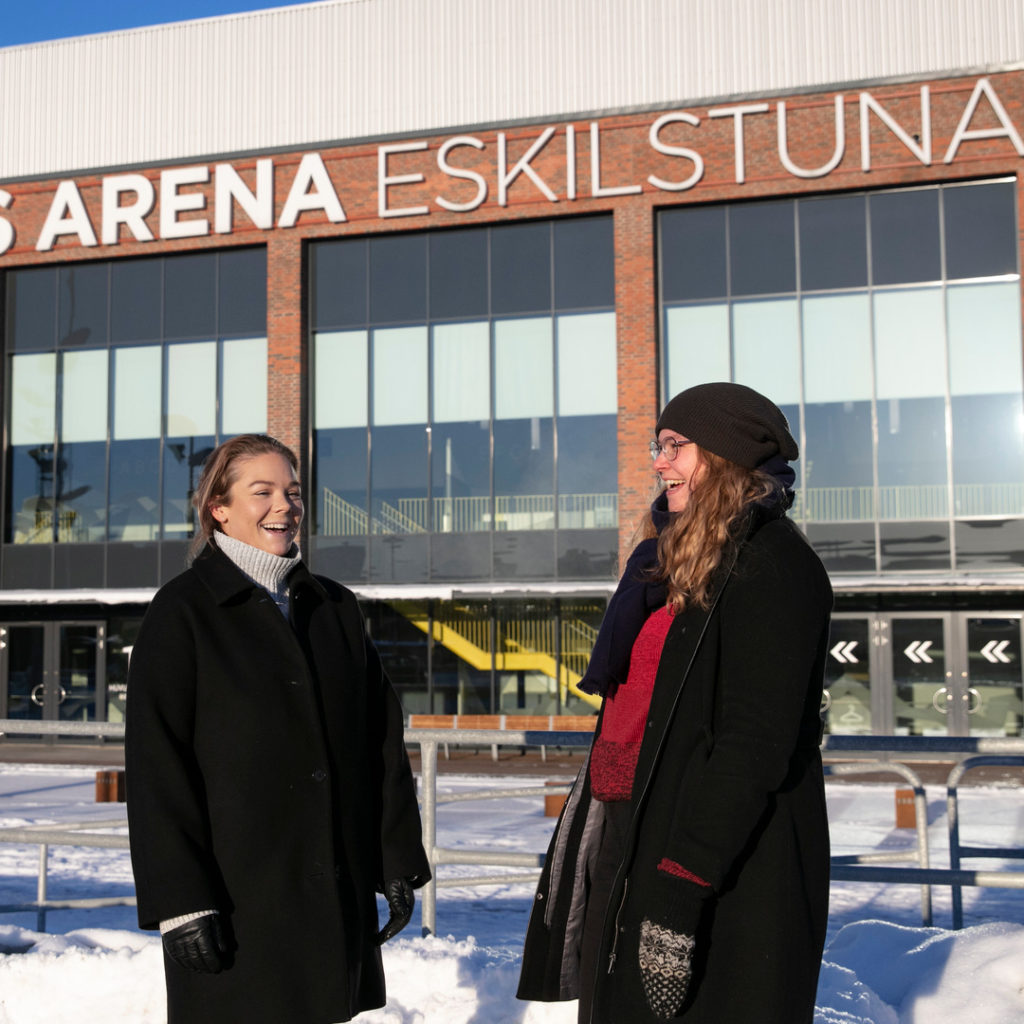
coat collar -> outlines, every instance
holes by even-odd
[[[208,589],[217,603],[222,605],[257,588],[216,545],[207,543],[192,563],[192,568]],[[322,585],[300,559],[287,578],[293,591],[301,587],[308,587],[326,600],[327,594]]]

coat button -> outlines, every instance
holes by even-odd
[[[291,679],[293,680],[289,680],[289,685],[292,686],[296,686],[300,685],[300,681],[295,679]]]
[[[324,781],[327,777],[327,772],[322,769],[317,769],[311,774],[314,781],[320,782]]]

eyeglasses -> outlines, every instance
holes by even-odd
[[[665,459],[669,462],[674,461],[680,450],[694,442],[688,440],[684,441],[677,441],[672,438],[668,438],[664,444],[660,444],[657,440],[652,440],[649,445],[649,449],[652,460],[656,460],[660,455],[664,455]]]

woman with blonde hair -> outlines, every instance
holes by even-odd
[[[650,448],[660,489],[608,608],[581,688],[605,696],[594,743],[552,839],[527,934],[519,997],[544,1000],[579,999],[580,1024],[674,1020],[706,1024],[811,1024],[827,916],[829,847],[820,751],[820,705],[832,598],[827,573],[799,530],[787,517],[798,450],[782,411],[763,395],[740,384],[714,383],[692,387],[673,398],[661,413]]]
[[[298,539],[303,510],[296,457],[285,445],[266,435],[242,435],[222,443],[207,459],[194,499],[200,525],[190,568],[158,591],[143,621],[130,662],[126,732],[126,773],[131,852],[140,926],[162,932],[169,1023],[334,1024],[386,1002],[379,946],[409,922],[414,888],[429,879],[413,779],[404,746],[402,710],[366,632],[353,593],[331,580],[311,574],[300,558]],[[385,893],[391,916],[379,933],[375,889]]]

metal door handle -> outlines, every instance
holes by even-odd
[[[62,686],[58,686],[59,692],[58,705],[63,704],[66,699],[67,695],[66,689]]]
[[[947,687],[944,686],[937,689],[934,693],[932,699],[933,707],[939,712],[943,714],[948,714],[948,709],[944,706],[939,706],[940,695],[944,695],[942,699],[944,703],[948,704],[950,698]]]
[[[823,714],[829,711],[832,705],[832,698],[829,689],[823,689],[822,698],[819,712]]]
[[[44,704],[44,699],[45,685],[41,683],[33,688],[30,693],[30,700],[38,706],[42,707]]]
[[[975,714],[980,710],[981,704],[981,696],[979,691],[975,688],[969,687],[962,697],[963,701],[968,703],[967,714]],[[972,695],[974,699],[973,705],[970,703]]]

